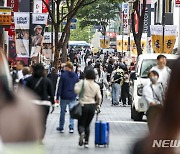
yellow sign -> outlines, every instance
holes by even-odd
[[[12,21],[11,18],[11,8],[7,7],[0,7],[0,25],[5,26],[10,26]]]
[[[152,42],[152,47],[155,53],[165,53],[169,54],[172,53],[176,40],[176,34],[177,36],[176,31],[177,27],[173,25],[166,25],[164,31],[164,52],[163,49],[163,27],[160,25],[153,25],[151,26]]]
[[[100,47],[104,49],[105,49],[109,48],[110,44],[110,38],[107,36],[101,36],[100,39]]]

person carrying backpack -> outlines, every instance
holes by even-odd
[[[116,64],[115,69],[112,73],[111,79],[112,87],[112,106],[114,105],[116,105],[114,106],[119,105],[119,99],[121,88],[121,84],[123,80],[124,72],[118,64],[117,66]]]

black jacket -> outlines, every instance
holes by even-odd
[[[31,76],[33,77],[29,77],[27,80],[26,86],[30,89],[42,99],[40,100],[45,100],[50,101],[53,105],[54,103],[54,97],[52,84],[50,80],[46,77],[43,78],[36,89],[35,88],[35,87],[37,83],[40,79],[40,77],[35,77]]]
[[[50,75],[49,73],[47,77],[51,80],[52,83],[54,96],[55,96],[56,87],[58,76],[56,73],[50,73]]]

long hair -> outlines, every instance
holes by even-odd
[[[174,63],[173,67],[172,68],[171,76],[169,82],[169,84],[167,92],[165,96],[164,106],[162,111],[160,115],[155,124],[155,126],[150,135],[147,139],[146,145],[144,147],[144,151],[148,151],[151,154],[155,154],[159,153],[164,154],[174,154],[174,149],[172,148],[152,148],[153,141],[156,140],[164,140],[162,139],[171,140],[178,140],[178,136],[180,132],[180,67],[180,58],[178,58]]]

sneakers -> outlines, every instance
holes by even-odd
[[[84,142],[84,138],[85,136],[83,132],[80,136],[79,141],[79,146],[83,146]]]
[[[74,129],[70,129],[69,132],[71,134],[73,134],[74,133]]]
[[[65,132],[64,129],[60,129],[60,127],[58,127],[55,129],[61,133],[64,133]]]
[[[85,148],[89,148],[88,142],[86,141],[85,140],[84,146]]]

